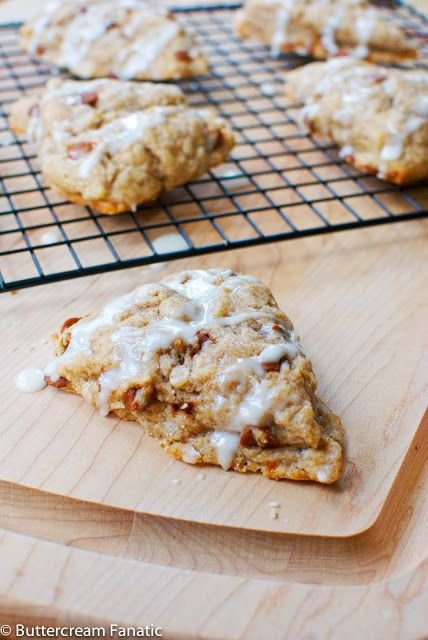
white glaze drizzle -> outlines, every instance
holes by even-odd
[[[71,361],[80,353],[90,354],[92,338],[95,332],[104,327],[111,326],[125,309],[129,306],[133,304],[137,305],[140,301],[144,300],[149,293],[157,288],[157,285],[151,284],[146,284],[136,290],[110,302],[104,306],[100,314],[89,320],[81,320],[70,328],[71,338],[68,346],[66,352],[49,363],[45,370],[45,374],[50,377],[52,381],[57,381],[60,376],[58,373],[58,366],[66,364]]]
[[[361,14],[357,18],[355,28],[358,40],[357,46],[352,53],[353,57],[362,59],[367,57],[369,52],[368,47],[370,39],[376,27],[378,12],[373,7],[369,7],[363,10]]]
[[[145,35],[141,36],[135,41],[130,49],[124,49],[122,55],[119,55],[117,60],[118,65],[114,67],[114,71],[117,76],[123,79],[131,79],[148,70],[164,52],[167,47],[179,32],[179,25],[174,21],[170,20],[159,25],[154,29],[150,29]]]
[[[278,92],[278,85],[269,82],[265,82],[260,85],[260,90],[263,96],[273,96],[277,94]]]
[[[87,179],[106,153],[113,155],[126,147],[144,139],[144,137],[148,130],[161,126],[169,115],[177,112],[177,107],[153,107],[144,111],[137,111],[118,118],[97,129],[91,130],[85,137],[91,142],[96,143],[94,149],[78,161],[80,162],[79,174],[82,179]]]
[[[165,233],[152,240],[153,246],[158,253],[167,253],[176,252],[188,249],[188,246],[183,236],[178,233]]]
[[[239,435],[230,433],[225,431],[214,431],[210,437],[210,441],[216,451],[217,459],[218,462],[225,471],[230,468],[239,446]]]
[[[248,374],[252,374],[263,377],[266,372],[263,365],[269,363],[278,363],[286,356],[293,360],[301,351],[292,331],[288,333],[290,342],[269,345],[257,356],[245,358],[239,358],[222,372],[220,378],[223,384],[229,382],[237,382],[243,384],[248,380]]]
[[[322,33],[321,42],[328,55],[335,56],[338,52],[338,47],[336,43],[336,32],[340,26],[343,20],[345,11],[343,7],[337,7],[333,6],[331,13],[325,23]]]
[[[25,369],[19,373],[16,379],[16,386],[18,390],[25,392],[34,392],[42,390],[46,385],[44,378],[44,374],[42,370],[35,368],[29,368]]]
[[[287,41],[288,33],[287,35],[288,25],[293,7],[293,0],[281,0],[280,4],[277,11],[275,22],[276,26],[271,41],[271,52],[274,57],[280,55],[283,46]]]
[[[413,110],[416,115],[421,117],[422,118],[428,118],[428,93],[427,95],[423,95],[419,96]],[[428,83],[428,77],[427,80],[427,85]]]
[[[331,468],[327,465],[323,465],[323,466],[317,469],[316,472],[316,476],[318,481],[324,483],[331,477],[331,472],[332,472]]]
[[[279,512],[280,506],[281,506],[279,502],[275,501],[270,501],[267,506],[268,506],[270,513],[270,517],[275,520],[278,519]]]
[[[427,119],[416,115],[410,115],[404,122],[402,118],[397,122],[392,122],[388,123],[388,130],[390,133],[388,140],[382,149],[380,156],[381,161],[388,162],[400,158],[403,153],[405,143],[408,137],[422,126]]]
[[[342,147],[339,152],[339,157],[341,158],[345,158],[351,156],[353,156],[354,150],[352,146],[348,144]]]
[[[93,74],[94,70],[94,63],[91,58],[90,51],[94,43],[105,34],[107,29],[115,20],[117,13],[112,7],[112,3],[100,3],[87,6],[84,12],[77,13],[70,22],[64,33],[59,54],[58,66],[74,69],[83,62],[83,71],[84,75],[89,76]]]
[[[41,243],[47,245],[52,244],[60,241],[61,237],[57,231],[48,231],[44,233],[43,233],[41,237]]]
[[[180,338],[188,344],[193,340],[199,330],[216,324],[222,326],[238,324],[247,320],[258,319],[270,320],[281,326],[282,318],[274,313],[255,311],[223,317],[213,316],[216,301],[222,290],[231,294],[237,291],[244,283],[258,281],[249,276],[236,276],[229,270],[213,269],[208,271],[196,270],[190,273],[190,277],[180,274],[161,285],[148,284],[106,305],[98,316],[89,320],[83,320],[70,327],[71,338],[67,350],[47,366],[45,373],[55,382],[60,376],[58,368],[72,362],[77,355],[91,353],[91,342],[95,332],[116,322],[123,311],[142,302],[150,292],[165,287],[187,298],[172,317],[165,317],[153,322],[144,329],[127,325],[122,326],[110,335],[116,365],[102,374],[99,379],[98,405],[101,413],[106,416],[111,409],[110,400],[112,393],[123,385],[128,385],[136,376],[140,381],[146,372],[148,376],[152,367],[157,365],[157,353],[170,347],[175,338]],[[283,409],[284,401],[277,398],[278,389],[269,388],[263,363],[277,362],[285,356],[291,360],[300,353],[300,348],[293,333],[286,326],[282,330],[288,341],[284,343],[267,345],[257,357],[241,359],[228,368],[220,379],[220,386],[233,378],[243,385],[251,372],[262,380],[255,379],[239,406],[236,415],[231,417],[224,430],[238,432],[247,424],[262,424],[267,417]]]

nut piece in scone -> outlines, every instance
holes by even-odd
[[[300,124],[312,133],[334,142],[340,147],[340,156],[362,171],[399,185],[428,179],[428,72],[424,70],[406,70],[382,67],[348,58],[340,58],[323,63],[313,63],[287,73],[285,91],[292,100],[304,105],[299,114]]]
[[[234,136],[226,121],[218,117],[210,110],[203,110],[189,107],[182,91],[174,85],[132,82],[109,79],[100,79],[82,82],[69,80],[51,79],[42,95],[23,98],[12,106],[10,117],[11,126],[20,136],[24,131],[38,145],[41,170],[47,184],[73,202],[88,205],[103,213],[113,214],[134,208],[138,205],[156,199],[162,191],[174,188],[198,177],[214,166],[225,160],[234,144]]]
[[[413,41],[409,40],[404,29],[393,22],[393,10],[375,8],[365,0],[248,0],[243,9],[237,12],[234,29],[241,38],[250,38],[270,46],[274,56],[284,52],[292,52],[321,59],[325,59],[339,55],[352,55],[357,58],[386,63],[398,63],[418,56],[418,45]]]
[[[199,49],[193,36],[187,32],[171,14],[136,0],[50,0],[45,6],[41,14],[23,26],[20,33],[20,45],[32,56],[68,70],[79,78],[117,77],[121,79],[160,80],[183,78],[206,73],[208,69],[207,60]]]
[[[57,356],[46,368],[46,379],[50,384],[81,395],[106,415],[111,412],[122,418],[137,421],[174,457],[190,464],[211,464],[241,472],[257,472],[274,479],[310,480],[326,483],[333,483],[341,475],[343,430],[340,421],[316,395],[316,381],[311,364],[304,354],[290,320],[279,308],[269,289],[261,282],[251,276],[239,275],[228,269],[190,270],[165,277],[157,284],[147,284],[105,305],[100,312],[81,319],[73,318],[65,322],[55,338]]]

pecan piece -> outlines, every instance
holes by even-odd
[[[90,106],[94,106],[97,104],[98,98],[98,94],[94,91],[89,91],[81,94],[80,95],[80,100],[82,104],[85,104]]]
[[[67,154],[70,159],[79,159],[91,152],[94,146],[93,142],[87,142],[83,141],[81,142],[73,143],[67,147]]]
[[[131,387],[126,391],[124,399],[124,404],[126,409],[130,411],[136,411],[138,407],[138,405],[135,399],[136,394],[139,389]]]
[[[35,53],[38,55],[43,55],[46,51],[46,47],[42,46],[43,45],[38,45],[36,48]]]
[[[184,411],[186,414],[191,415],[193,414],[193,404],[188,402],[185,402],[181,404],[173,404],[172,407],[173,413],[177,413],[179,411]]]
[[[240,443],[242,446],[249,447],[276,448],[279,444],[277,437],[268,430],[253,426],[249,426],[241,432]]]
[[[60,329],[60,333],[61,333],[73,325],[81,319],[80,317],[71,317],[64,321]]]
[[[28,115],[33,118],[39,117],[40,115],[40,107],[39,103],[33,103],[28,110]]]
[[[286,359],[287,361],[287,357],[285,354],[279,361],[275,362],[266,362],[262,364],[263,369],[267,372],[279,372],[282,364]]]
[[[67,386],[68,382],[64,377],[60,377],[57,381],[52,381],[50,377],[45,375],[44,378],[46,383],[51,385],[57,388],[63,388]]]
[[[187,51],[183,50],[179,50],[174,53],[175,58],[181,62],[190,62],[194,59],[192,57]]]
[[[257,443],[255,439],[251,428],[247,428],[241,433],[240,438],[240,445],[246,447],[256,447]]]
[[[214,149],[218,149],[223,146],[224,142],[224,136],[222,131],[220,130],[218,130],[215,143]]]
[[[209,332],[202,330],[198,330],[196,333],[196,343],[190,346],[189,353],[190,357],[194,357],[201,349],[203,345],[206,341],[213,340]]]
[[[384,75],[379,75],[374,77],[373,77],[372,81],[376,84],[379,84],[385,81],[386,80],[386,76]]]

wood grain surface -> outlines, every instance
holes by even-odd
[[[423,223],[409,223],[320,237],[301,239],[265,249],[254,248],[165,264],[158,271],[142,268],[25,290],[0,298],[0,312],[20,321],[7,323],[0,337],[0,346],[8,355],[0,392],[0,478],[32,488],[139,512],[219,525],[311,535],[350,536],[368,528],[377,517],[422,418],[426,403],[427,379],[423,362],[426,357],[428,316],[419,296],[428,275],[423,260],[426,248]],[[15,377],[24,367],[44,367],[53,352],[47,337],[68,317],[84,315],[108,300],[148,280],[181,268],[223,265],[263,279],[272,289],[280,305],[293,319],[319,379],[319,394],[341,416],[346,432],[344,477],[333,487],[301,483],[274,482],[259,476],[227,473],[217,468],[206,468],[201,480],[200,467],[185,465],[168,457],[139,425],[103,417],[80,398],[49,388],[38,394],[21,394],[15,387]],[[272,519],[267,505],[273,499],[281,505],[278,519]]]
[[[108,625],[112,622],[125,625],[155,624],[163,627],[163,636],[170,638],[251,638],[339,640],[345,636],[351,640],[412,640],[425,638],[427,630],[428,566],[426,547],[428,478],[427,469],[427,428],[419,431],[380,518],[371,530],[362,535],[340,540],[263,533],[250,535],[234,530],[191,525],[104,508],[19,488],[0,484],[1,526],[0,549],[0,624]],[[9,531],[25,531],[25,536]]]

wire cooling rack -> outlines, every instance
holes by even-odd
[[[0,290],[4,291],[133,266],[316,234],[418,218],[428,214],[428,185],[402,189],[362,174],[341,160],[335,147],[302,133],[296,124],[296,107],[287,103],[280,89],[285,71],[301,63],[297,57],[289,56],[273,59],[265,46],[239,40],[232,31],[233,12],[230,6],[181,10],[178,18],[196,33],[211,65],[211,75],[179,83],[193,105],[211,105],[230,121],[237,134],[238,142],[228,161],[197,180],[164,195],[154,204],[117,216],[100,215],[86,207],[71,204],[43,184],[34,147],[22,139],[18,139],[9,128],[7,118],[8,105],[23,94],[44,85],[50,72],[47,66],[30,59],[17,45],[17,25],[0,26],[0,96],[3,107],[0,116]],[[410,31],[420,37],[426,28],[423,19],[400,7],[397,17]]]

